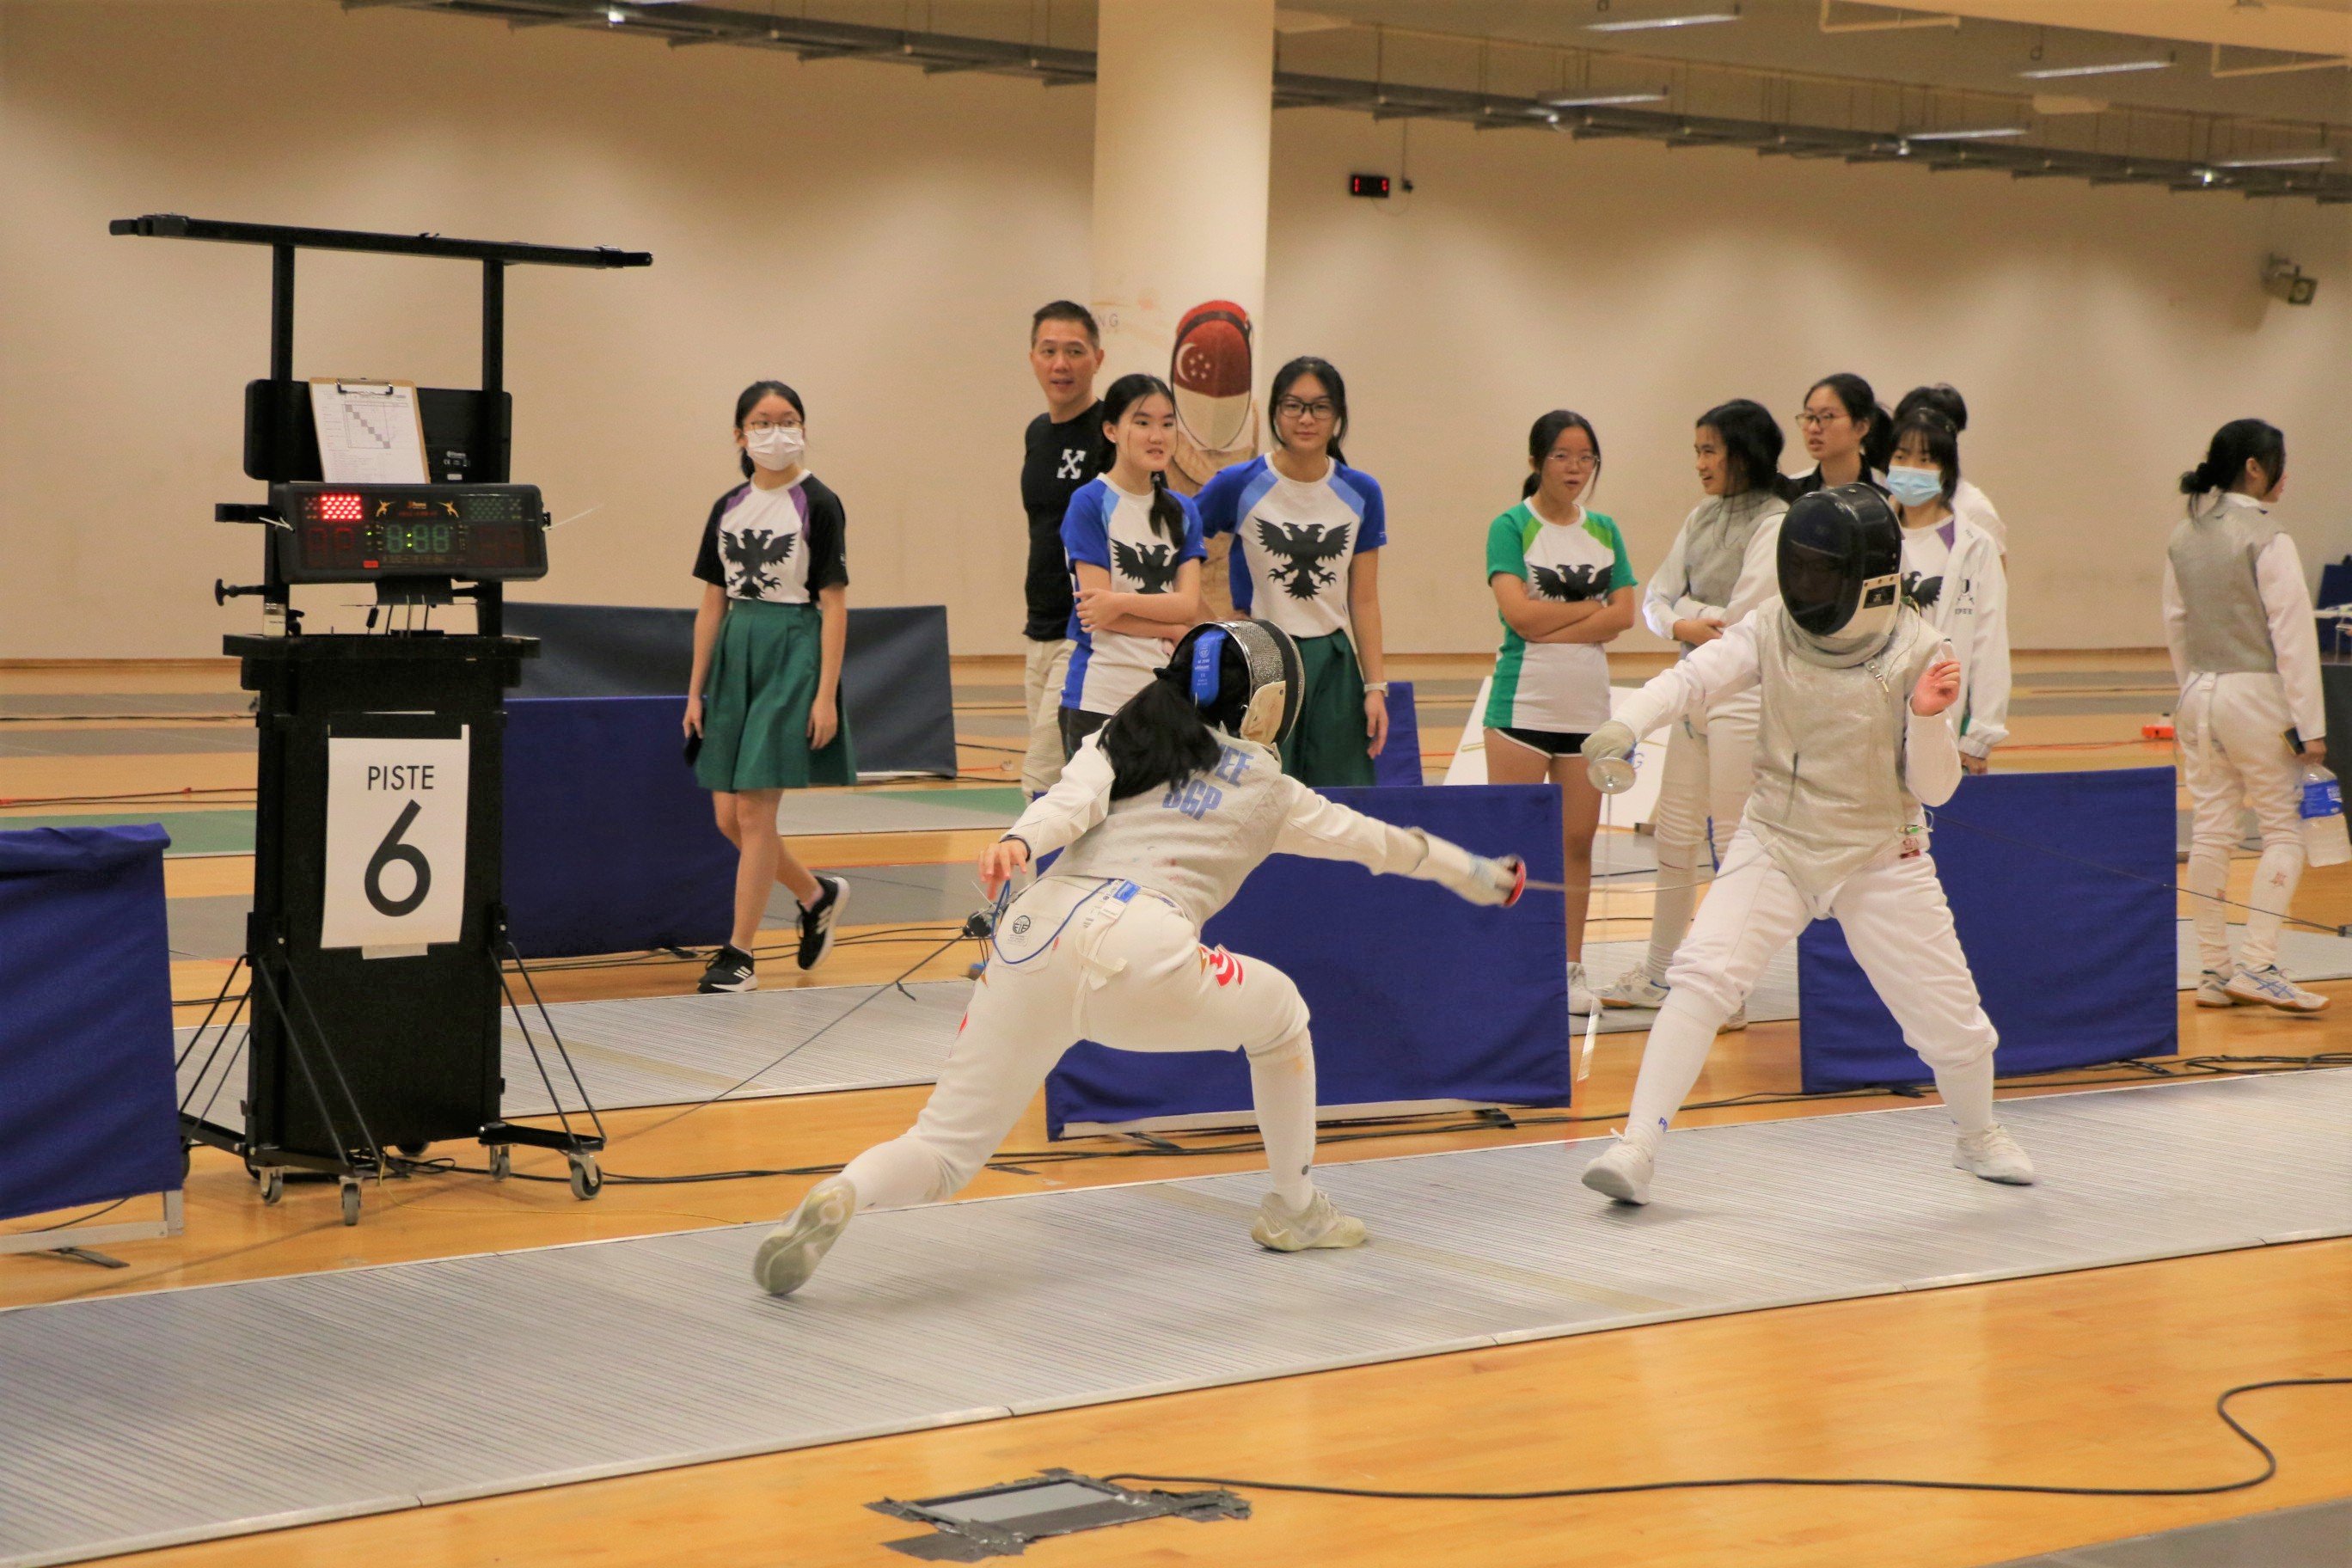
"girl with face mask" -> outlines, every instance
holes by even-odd
[[[1991,752],[2007,738],[2006,715],[2011,685],[2004,569],[1998,542],[1957,510],[1956,498],[1961,479],[1956,430],[1941,415],[1924,406],[1895,421],[1885,487],[1895,501],[1903,530],[1903,579],[1906,596],[1954,647],[1963,666],[1961,693],[1951,712],[1964,767],[1970,774],[1988,772]]]
[[[782,789],[855,783],[855,762],[838,700],[846,632],[845,517],[840,499],[806,469],[804,409],[799,395],[782,382],[763,381],[746,388],[737,401],[734,433],[745,480],[713,503],[694,571],[705,587],[695,622],[690,691],[683,721],[698,783],[712,792],[717,826],[740,852],[730,941],[711,959],[698,988],[704,993],[751,991],[758,984],[751,949],[773,885],[781,881],[801,904],[797,967],[812,970],[827,953],[849,889],[845,878],[814,874],[782,843],[775,827]]]
[[[1653,630],[1679,643],[1683,658],[1717,638],[1778,592],[1776,556],[1780,524],[1788,509],[1779,466],[1784,440],[1780,426],[1760,404],[1738,398],[1706,411],[1696,426],[1694,451],[1703,500],[1689,515],[1643,594],[1642,614]],[[1741,819],[1752,780],[1759,700],[1750,692],[1730,696],[1670,723],[1654,824],[1659,877],[1648,952],[1640,963],[1598,994],[1603,1006],[1657,1008],[1666,1000],[1665,975],[1690,923],[1699,884],[1713,876]],[[1728,1031],[1748,1026],[1744,1003],[1722,1026]]]
[[[858,1155],[839,1175],[819,1182],[759,1248],[752,1272],[774,1296],[795,1291],[860,1209],[945,1201],[996,1151],[1063,1052],[1081,1037],[1128,1052],[1243,1050],[1273,1179],[1250,1235],[1275,1251],[1355,1247],[1366,1238],[1362,1222],[1339,1213],[1309,1178],[1315,1145],[1316,1079],[1307,1009],[1294,983],[1269,963],[1201,945],[1200,928],[1273,852],[1356,862],[1376,872],[1432,879],[1475,904],[1507,905],[1525,889],[1525,869],[1511,858],[1482,858],[1420,830],[1382,824],[1324,798],[1284,773],[1276,749],[1296,721],[1302,698],[1299,656],[1287,636],[1265,621],[1237,620],[1197,627],[1069,762],[1061,776],[979,860],[982,884],[992,897],[1021,869],[1058,850],[1051,868],[998,911],[990,955],[953,1051],[911,1131]]]

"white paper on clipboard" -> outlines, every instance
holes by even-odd
[[[428,482],[415,384],[328,378],[310,382],[323,479],[331,482],[423,484]]]

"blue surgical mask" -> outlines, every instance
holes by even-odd
[[[1920,506],[1941,497],[1943,489],[1942,477],[1937,469],[1898,467],[1889,467],[1885,476],[1886,488],[1895,500],[1908,506]]]

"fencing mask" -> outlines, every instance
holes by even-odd
[[[1788,618],[1805,644],[1830,656],[1861,656],[1877,651],[1895,625],[1900,604],[1901,527],[1885,498],[1871,486],[1856,483],[1819,490],[1797,499],[1782,521],[1778,543],[1778,575]]]
[[[1260,744],[1278,747],[1294,727],[1304,696],[1303,668],[1297,646],[1286,633],[1263,619],[1238,619],[1197,626],[1180,641],[1170,660],[1169,670],[1180,675],[1195,705],[1210,723]]]

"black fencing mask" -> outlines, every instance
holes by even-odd
[[[1844,654],[1877,649],[1895,626],[1900,603],[1901,527],[1885,498],[1871,486],[1856,483],[1809,493],[1792,503],[1780,528],[1777,565],[1781,595],[1791,624],[1806,640],[1827,653]]]

